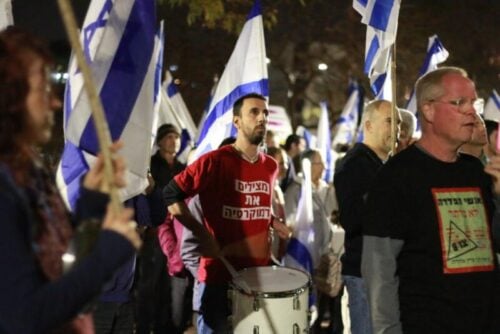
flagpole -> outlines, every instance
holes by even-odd
[[[391,135],[392,139],[391,144],[391,150],[393,156],[396,151],[397,137],[398,133],[397,128],[398,115],[397,106],[397,100],[396,96],[397,92],[396,77],[396,42],[395,40],[391,47],[392,48],[391,67],[392,94],[392,102],[391,125]]]
[[[77,59],[78,67],[82,74],[83,78],[84,86],[88,95],[93,117],[100,149],[103,156],[104,168],[104,189],[109,191],[112,207],[115,213],[119,212],[124,208],[119,196],[118,190],[113,183],[113,173],[112,158],[110,150],[111,141],[111,137],[101,101],[98,95],[87,63],[86,62],[78,34],[78,29],[73,11],[69,0],[58,0],[59,7],[70,43]]]

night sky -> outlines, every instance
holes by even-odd
[[[51,42],[67,39],[61,20],[56,0],[12,0],[14,20],[15,25],[19,25],[28,29]],[[88,6],[88,2],[84,1],[71,1],[78,16],[79,22],[81,22],[86,10]]]

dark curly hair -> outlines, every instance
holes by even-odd
[[[13,170],[24,169],[30,158],[22,138],[29,131],[28,124],[28,112],[26,106],[26,100],[30,89],[29,84],[29,72],[30,66],[35,59],[40,59],[47,65],[52,65],[52,58],[48,49],[42,41],[26,31],[17,27],[11,26],[0,32],[0,160],[10,165]]]

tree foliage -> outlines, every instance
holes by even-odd
[[[267,53],[272,62],[269,71],[271,87],[271,102],[285,105],[294,118],[305,103],[314,104],[322,100],[328,100],[332,109],[338,112],[346,101],[346,90],[350,78],[358,78],[369,94],[369,84],[362,71],[364,59],[365,26],[361,24],[359,14],[352,9],[352,1],[334,0],[262,0]],[[498,88],[500,64],[500,53],[498,40],[499,22],[496,17],[500,9],[500,2],[493,0],[458,0],[445,2],[432,0],[402,0],[397,39],[397,88],[398,104],[403,107],[416,79],[425,56],[428,38],[437,33],[450,54],[450,58],[445,64],[465,67],[476,82],[480,95],[486,97],[493,88]],[[181,90],[186,97],[188,105],[197,118],[207,101],[214,74],[221,74],[225,63],[229,57],[253,0],[161,0],[159,16],[166,19],[166,62],[179,64],[179,70],[175,75],[182,79]],[[328,64],[328,71],[318,71],[317,66],[321,62]]]
[[[253,5],[253,0],[233,0],[229,1],[219,0],[160,0],[159,3],[174,9],[177,7],[187,7],[188,9],[186,20],[189,26],[199,23],[210,29],[219,28],[236,35],[239,33],[244,22],[249,8]],[[269,29],[276,25],[277,21],[277,10],[275,7],[276,3],[280,3],[284,2],[289,4],[293,2],[300,4],[302,6],[306,5],[307,0],[284,0],[266,3],[266,10],[263,15],[264,26]]]

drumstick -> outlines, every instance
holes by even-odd
[[[250,295],[252,294],[252,290],[244,279],[235,269],[222,254],[221,256],[220,254],[219,258],[228,270],[232,277],[234,282],[238,284],[244,291],[246,293]]]

